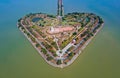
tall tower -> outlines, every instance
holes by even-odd
[[[64,8],[62,0],[58,0],[58,6],[57,15],[63,17],[64,15]]]

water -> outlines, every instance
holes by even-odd
[[[39,22],[37,21],[42,20],[42,18],[34,18],[33,17],[32,22]]]
[[[31,45],[29,42],[17,28],[16,25],[17,20],[21,17],[32,12],[36,13],[37,12],[42,12],[46,13],[55,14],[56,12],[56,4],[57,0],[28,0],[0,0],[0,29],[0,78],[65,78],[63,77],[70,78],[120,78],[120,74],[119,76],[120,70],[120,60],[119,62],[120,56],[119,58],[120,52],[120,34],[119,36],[120,30],[119,32],[120,26],[119,18],[120,16],[120,0],[75,0],[64,0],[65,12],[65,13],[74,11],[83,12],[92,12],[100,16],[104,19],[105,23],[104,27],[101,31],[93,40],[80,56],[77,59],[73,64],[68,67],[64,69],[55,68],[51,66],[48,65],[37,52]]]

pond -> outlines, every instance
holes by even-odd
[[[34,18],[33,17],[32,22],[38,22],[38,21],[43,19],[44,18],[40,18],[36,17],[37,18]]]

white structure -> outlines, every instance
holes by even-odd
[[[50,31],[50,32],[54,32],[55,31],[53,26],[52,28],[51,26]]]

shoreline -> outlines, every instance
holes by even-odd
[[[52,67],[57,67],[61,68],[61,65],[53,64],[54,63],[47,61],[44,57],[44,53],[43,55],[41,51],[39,51],[39,50],[31,40],[21,29],[20,27],[19,29],[27,39],[32,45],[36,50],[42,57],[47,63],[49,65],[54,66]],[[18,27],[18,24],[17,25]]]
[[[79,55],[83,53],[83,51],[87,46],[88,45],[89,45],[92,40],[100,31],[103,27],[104,23],[101,25],[101,26],[96,32],[93,37],[92,37],[88,40],[86,42],[80,49],[78,53],[79,54],[76,54],[69,62],[68,61],[66,65],[64,64],[59,65],[55,64],[52,64],[54,63],[47,61],[44,57],[44,53],[43,55],[41,51],[39,51],[39,50],[31,40],[21,29],[20,27],[19,29],[27,39],[32,45],[36,50],[42,57],[47,63],[47,64],[52,66],[55,67],[62,68],[72,65],[79,56]],[[17,25],[18,27],[18,24]]]
[[[56,59],[59,58],[59,56],[56,57],[52,56],[53,58],[52,60],[48,60],[48,58],[49,56],[48,56],[49,54],[51,55],[49,50],[48,50],[48,48],[46,48],[44,44],[43,45],[41,40],[39,40],[39,38],[36,37],[34,34],[31,33],[31,32],[29,31],[30,29],[27,29],[27,26],[31,26],[32,25],[31,22],[29,20],[30,20],[29,18],[22,19],[22,18],[17,22],[17,26],[19,29],[24,35],[32,45],[38,52],[47,63],[48,64],[54,67],[63,68],[68,66],[71,65],[77,58],[82,53],[83,53],[83,51],[87,47],[87,45],[89,45],[89,44],[92,40],[97,35],[98,32],[100,32],[101,29],[103,28],[104,22],[101,23],[99,23],[100,17],[98,17],[97,21],[94,21],[93,27],[94,25],[96,25],[92,31],[92,33],[93,35],[89,37],[88,38],[86,37],[85,38],[87,38],[86,40],[85,39],[81,46],[81,42],[79,42],[77,43],[78,45],[76,45],[76,47],[74,47],[73,52],[70,53],[74,53],[74,55],[72,55],[71,59],[68,58],[69,57],[70,52],[69,54],[67,53],[66,54],[68,54],[68,56],[64,57],[64,59],[62,58],[62,59]],[[47,56],[45,53],[43,53],[43,51],[41,51],[41,47],[42,49],[45,49],[48,54]],[[84,33],[83,31],[82,32],[80,31],[79,34],[76,37],[80,36],[81,39],[81,33],[83,34]],[[57,63],[60,60],[61,61],[61,64],[59,64]],[[91,22],[88,22],[87,25],[89,25]],[[86,30],[87,28],[84,28],[85,31],[88,31],[88,30]],[[64,62],[67,59],[68,61],[67,62]],[[39,47],[36,46],[38,43]],[[67,44],[67,46],[71,46]],[[91,17],[91,20],[93,17]],[[27,22],[27,24],[25,24]],[[75,50],[75,53],[74,53]],[[98,25],[99,24],[99,26]],[[30,34],[28,35],[28,34]],[[32,30],[32,29],[31,29]],[[76,29],[77,30],[77,29]],[[90,33],[89,33],[90,34]],[[66,49],[67,50],[67,49]],[[59,62],[60,63],[60,62]]]
[[[78,53],[79,54],[77,54],[71,59],[72,60],[68,62],[69,64],[68,65],[64,65],[63,67],[67,67],[68,66],[73,64],[71,63],[74,63],[77,58],[78,58],[80,54],[82,54],[84,49],[89,45],[92,40],[100,31],[103,27],[104,23],[101,25],[101,26],[94,35],[94,36],[89,39],[81,48]]]

